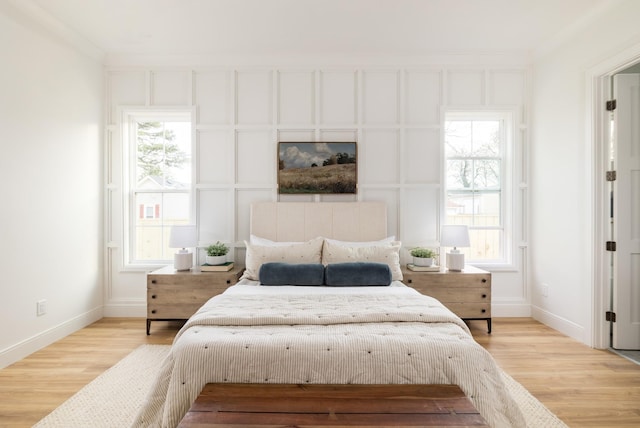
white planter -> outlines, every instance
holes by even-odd
[[[211,265],[220,265],[226,263],[226,255],[221,255],[223,256],[206,256],[205,259],[206,264]]]
[[[432,258],[413,257],[413,264],[416,266],[421,266],[428,267],[432,266],[433,262],[433,258]]]

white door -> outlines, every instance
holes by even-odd
[[[612,324],[613,331],[612,348],[640,350],[640,74],[619,74],[614,76],[614,97],[617,101],[615,112],[616,141],[614,162],[617,177],[614,183],[613,220],[613,238],[616,242],[614,262],[612,304],[616,319]]]

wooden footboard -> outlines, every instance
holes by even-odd
[[[352,426],[364,427],[401,426],[409,427],[414,426],[428,427],[433,426],[488,427],[487,423],[457,385],[349,385],[207,384],[179,425],[180,428],[235,426],[272,427],[282,426],[293,427],[319,427]]]

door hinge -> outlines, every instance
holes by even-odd
[[[606,251],[616,251],[616,242],[614,241],[607,241],[606,244]]]
[[[617,177],[617,173],[614,169],[613,171],[607,171],[606,174],[606,181],[609,182],[616,181]]]
[[[616,313],[611,311],[607,311],[605,315],[605,317],[606,321],[616,322]]]
[[[615,99],[614,99],[606,102],[606,110],[609,111],[613,111],[616,109],[617,103]]]

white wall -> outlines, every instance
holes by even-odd
[[[640,42],[640,2],[628,0],[614,3],[597,21],[552,51],[536,59],[534,66],[534,78],[531,157],[531,254],[532,306],[534,317],[587,344],[592,344],[592,295],[594,279],[592,273],[592,242],[594,230],[592,204],[592,162],[595,157],[587,134],[588,116],[591,112],[586,90],[585,72],[632,45]],[[543,284],[548,286],[548,296],[542,296]]]
[[[470,109],[513,108],[516,113],[516,145],[525,152],[528,140],[529,68],[516,60],[511,64],[478,64],[479,55],[467,59],[466,66],[458,55],[453,66],[433,61],[425,65],[401,65],[397,62],[345,64],[343,60],[326,58],[320,64],[309,61],[295,65],[290,57],[284,65],[267,62],[265,66],[239,61],[237,66],[223,65],[192,66],[187,60],[174,60],[172,66],[151,61],[147,65],[141,57],[108,66],[106,77],[107,97],[106,121],[109,171],[106,198],[108,255],[105,312],[106,316],[146,316],[145,272],[152,269],[130,270],[123,263],[123,225],[122,150],[119,109],[138,106],[156,107],[179,106],[196,109],[195,138],[195,199],[201,246],[215,239],[237,244],[236,260],[243,260],[242,240],[249,237],[249,206],[251,202],[277,200],[277,141],[358,141],[358,196],[322,196],[316,200],[381,200],[388,204],[388,233],[400,238],[405,245],[435,244],[441,216],[440,196],[442,174],[440,160],[442,114],[445,108]],[[516,249],[514,270],[494,273],[494,315],[529,315],[526,269],[526,248]],[[515,209],[517,224],[514,242],[521,244],[526,238],[526,224],[520,221],[521,205],[526,197],[526,188],[517,193]],[[526,182],[526,156],[516,161],[517,185]],[[282,196],[279,200],[314,201],[314,196]],[[214,63],[215,59],[207,58],[201,62]]]
[[[98,62],[51,38],[40,28],[33,27],[16,11],[5,4],[0,9],[0,187],[0,368],[5,366],[101,317],[102,313],[102,217],[101,213],[102,155],[101,149],[102,93],[102,68]],[[36,317],[36,300],[47,300],[47,314]]]

